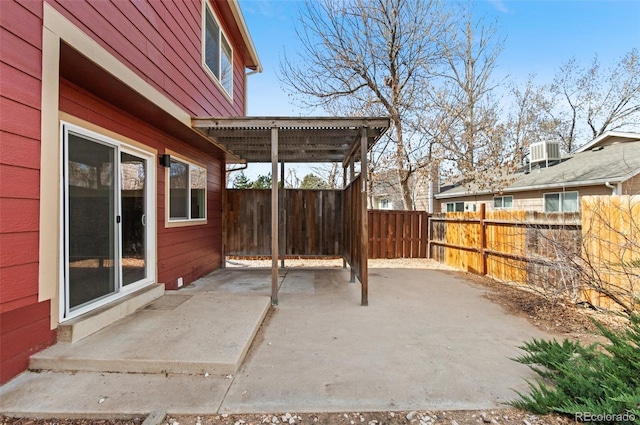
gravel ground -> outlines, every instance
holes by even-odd
[[[169,416],[161,423],[167,425],[256,425],[265,424],[332,425],[448,425],[482,424],[503,425],[559,425],[575,423],[568,418],[554,415],[542,416],[537,416],[513,409],[498,409],[489,411],[402,411],[329,413],[313,414],[306,413],[302,414],[291,413],[275,414],[229,414],[205,416]],[[145,418],[137,418],[129,420],[45,420],[1,418],[1,425],[86,425],[92,424],[113,425],[141,425]]]

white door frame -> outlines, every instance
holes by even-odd
[[[86,313],[144,287],[156,282],[156,165],[156,155],[153,149],[146,150],[141,146],[135,146],[125,142],[68,122],[60,121],[60,139],[62,152],[60,168],[62,177],[60,188],[61,205],[60,242],[60,268],[61,272],[60,283],[60,323]],[[116,215],[122,216],[121,206],[120,165],[122,152],[136,156],[147,161],[145,192],[146,227],[145,238],[146,278],[125,286],[122,285],[122,229],[119,225],[115,236],[116,246],[116,260],[119,265],[116,275],[115,292],[72,310],[69,307],[68,274],[68,219],[67,215],[68,207],[68,198],[65,194],[68,183],[67,163],[68,159],[68,136],[69,132],[101,144],[115,148],[115,168],[114,173],[115,195],[114,193]]]

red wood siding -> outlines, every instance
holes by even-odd
[[[42,4],[38,2],[19,2],[9,0],[0,2],[0,111],[0,203],[1,207],[0,222],[0,312],[3,316],[11,311],[29,307],[37,303],[38,289],[38,251],[40,140],[40,117],[42,13]],[[4,356],[0,375],[4,376]],[[4,332],[2,332],[2,345],[5,346]],[[27,319],[25,325],[29,324],[31,319]]]
[[[193,116],[233,116],[244,115],[244,65],[240,54],[234,54],[234,98],[232,103],[225,96],[222,89],[212,80],[202,66],[201,31],[201,19],[202,9],[200,0],[186,0],[178,2],[126,2],[118,1],[80,2],[76,0],[46,0],[56,9],[141,77],[158,89]],[[238,40],[230,39],[230,44],[234,47]],[[229,26],[224,22],[220,22],[224,28]]]
[[[28,368],[29,356],[55,343],[56,330],[50,330],[50,305],[48,300],[40,303],[36,303],[0,314],[0,335],[2,348],[0,352],[0,385]]]
[[[188,145],[161,132],[142,121],[115,108],[69,82],[60,81],[60,110],[157,149],[160,154],[168,149],[206,165],[208,173],[207,212],[208,221],[206,225],[171,228],[165,228],[165,170],[157,164],[157,233],[158,255],[158,281],[166,284],[168,289],[176,289],[179,276],[183,278],[184,284],[188,284],[219,267],[221,259],[221,196],[223,164]]]
[[[55,342],[55,331],[49,330],[50,303],[38,301],[38,274],[41,93],[43,3],[39,0],[28,1],[0,0],[0,237],[0,343],[1,347],[0,385],[27,368],[29,355]],[[201,66],[201,1],[197,0],[174,2],[45,0],[136,73],[192,115],[242,115],[244,110],[244,67],[241,56],[234,51],[234,101],[230,102]],[[69,84],[63,84],[60,102],[62,110],[163,151],[166,147],[207,165],[209,175],[208,222],[206,226],[172,229],[164,229],[164,170],[158,166],[158,212],[159,280],[173,287],[180,276],[188,283],[220,265],[221,228],[220,193],[222,186],[223,164],[127,115]],[[237,42],[231,32],[227,32],[232,46]]]

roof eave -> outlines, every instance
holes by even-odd
[[[602,134],[594,139],[583,146],[574,151],[573,153],[579,153],[584,152],[596,146],[601,142],[606,139],[610,137],[616,137],[633,139],[636,138],[640,138],[640,134],[632,132],[625,132],[609,131]]]
[[[235,19],[250,56],[252,63],[246,64],[246,67],[260,73],[264,70],[263,69],[258,54],[247,26],[239,4],[238,0],[228,0],[231,11]]]
[[[555,189],[560,189],[568,187],[578,187],[602,185],[606,183],[615,184],[621,183],[628,180],[634,176],[640,174],[640,170],[636,170],[636,172],[632,173],[627,176],[605,179],[590,180],[571,182],[552,183],[536,185],[511,187],[504,188],[499,191],[500,193],[516,193],[536,190]],[[498,193],[498,191],[478,191],[480,192],[460,193],[455,193],[449,194],[447,192],[433,196],[437,199],[446,199],[458,197],[474,196],[489,195]]]

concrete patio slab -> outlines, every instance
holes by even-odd
[[[522,318],[513,316],[483,297],[483,289],[465,280],[460,273],[414,269],[370,269],[370,306],[360,307],[360,283],[348,283],[349,271],[334,269],[281,270],[280,306],[272,308],[237,373],[232,376],[193,374],[120,374],[102,372],[26,373],[0,388],[0,412],[24,416],[61,417],[129,417],[162,409],[169,414],[312,412],[500,408],[502,403],[515,397],[514,389],[526,391],[526,378],[534,377],[527,368],[511,360],[520,353],[518,346],[528,339],[549,337]],[[213,343],[197,323],[213,315],[227,319],[216,324],[207,321],[208,332],[213,333],[232,326],[239,317],[248,314],[224,306],[244,300],[260,300],[253,308],[260,312],[270,293],[270,270],[219,270],[189,287],[167,295],[123,324],[118,323],[85,339],[95,341],[83,347],[86,357],[100,358],[98,345],[112,346],[122,339],[130,348],[115,348],[126,365],[143,359],[129,340],[136,340],[141,351],[139,322],[147,321],[147,329],[152,337],[146,344],[157,346],[158,357],[164,349],[198,364],[203,358],[202,341]],[[154,314],[161,312],[172,318],[168,330],[155,327]],[[62,354],[69,358],[77,357],[76,350],[66,346]],[[191,310],[191,315],[180,316],[180,309]]]
[[[436,409],[470,409],[499,407],[506,401],[515,397],[514,389],[525,391],[527,387],[524,378],[532,377],[526,367],[509,360],[519,354],[517,346],[529,338],[546,336],[523,319],[511,316],[482,296],[484,291],[460,279],[459,275],[434,270],[372,269],[370,273],[370,306],[359,307],[360,284],[345,284],[349,276],[347,271],[313,272],[315,292],[313,296],[294,294],[280,297],[280,305],[264,329],[222,403],[222,412],[244,412],[248,413]],[[295,284],[293,275],[287,277],[283,286]]]
[[[60,371],[87,371],[133,373],[233,374],[237,371],[270,305],[270,299],[265,296],[244,297],[222,292],[216,294],[199,292],[179,292],[167,292],[163,297],[144,308],[76,343],[59,343],[33,356],[30,362],[30,369]]]

